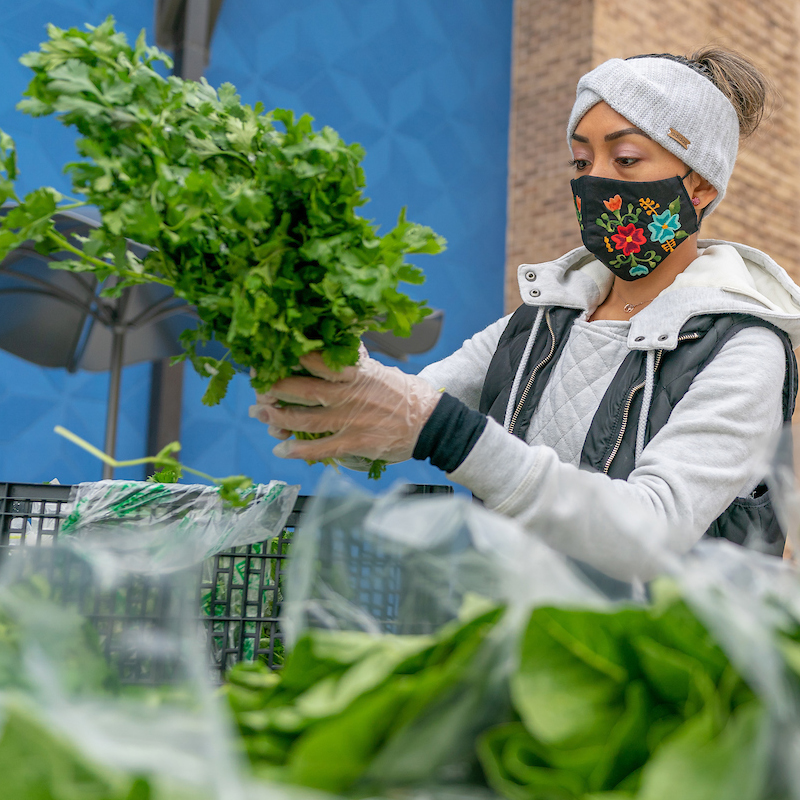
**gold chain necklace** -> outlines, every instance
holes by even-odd
[[[634,304],[627,302],[623,307],[623,311],[630,314],[638,307],[646,304],[653,301],[656,297],[643,301]],[[623,298],[618,295],[612,285],[611,291],[620,301],[625,302]]]

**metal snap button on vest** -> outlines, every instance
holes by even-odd
[[[537,297],[540,295],[540,291],[537,289],[531,289],[529,293],[531,297]]]
[[[635,342],[639,342],[644,341],[645,337],[643,336],[636,336],[634,340]]]
[[[529,282],[535,281],[536,277],[536,273],[534,271],[530,270],[525,273],[525,277],[527,281],[531,281]]]
[[[658,338],[659,341],[664,341],[668,339],[668,335],[664,334],[665,335],[660,335]]]

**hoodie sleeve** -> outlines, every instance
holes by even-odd
[[[485,377],[499,340],[511,317],[509,315],[492,324],[463,343],[461,348],[451,355],[424,368],[418,375],[438,390],[443,390],[473,410],[478,408]]]
[[[663,553],[683,553],[692,548],[712,522],[738,496],[751,492],[763,472],[764,451],[771,436],[782,426],[782,390],[785,366],[784,346],[772,331],[754,327],[738,332],[695,379],[666,424],[644,450],[635,470],[623,481],[561,463],[553,450],[544,446],[531,446],[509,434],[491,418],[462,462],[447,475],[473,492],[487,507],[511,517],[558,550],[621,580],[648,579],[661,569]]]

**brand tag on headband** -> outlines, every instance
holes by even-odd
[[[688,149],[688,148],[691,143],[689,139],[675,129],[670,127],[669,131],[668,136],[680,144],[684,149]]]

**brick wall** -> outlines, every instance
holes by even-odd
[[[607,58],[654,52],[686,54],[709,42],[731,47],[748,57],[771,79],[779,95],[779,106],[750,139],[743,143],[725,200],[703,224],[701,236],[742,242],[766,251],[800,283],[800,206],[795,199],[800,181],[800,140],[798,136],[800,19],[797,4],[786,0],[708,0],[688,3],[684,0],[579,0],[573,3],[556,0],[515,0],[515,18],[509,170],[506,293],[507,311],[520,304],[515,271],[519,263],[548,260],[580,244],[569,188],[570,171],[564,133],[578,77]]]
[[[552,259],[580,243],[569,187],[571,172],[565,134],[566,123],[573,103],[577,80],[592,67],[592,28],[593,0],[516,0],[513,38],[512,93],[509,158],[506,308],[510,311],[520,303],[515,270],[519,263]]]

